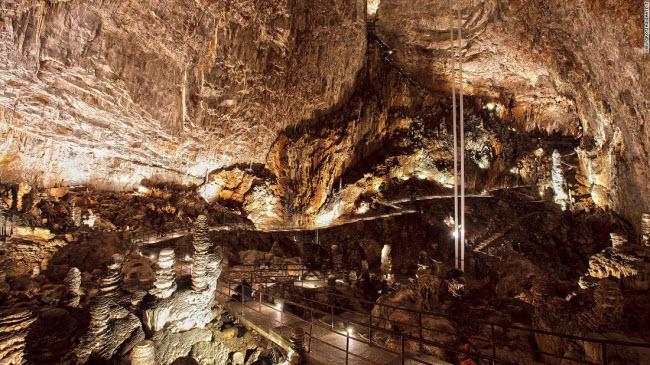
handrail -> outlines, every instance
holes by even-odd
[[[531,334],[538,334],[600,344],[604,363],[607,363],[607,354],[606,345],[647,348],[650,348],[650,343],[643,343],[592,338],[565,334],[513,325],[503,324],[495,322],[482,320],[473,321],[480,324],[491,326],[492,330],[492,337],[489,341],[481,339],[477,341],[492,343],[493,351],[492,359],[484,355],[480,355],[481,358],[496,361],[500,363],[505,363],[504,360],[497,360],[495,346],[498,344],[536,354],[540,356],[549,356],[573,361],[585,364],[599,365],[599,364],[551,353],[528,347],[514,346],[511,344],[496,340],[494,337],[494,327],[515,330],[525,332]],[[452,316],[428,311],[424,311],[403,307],[373,302],[362,299],[330,292],[325,292],[325,295],[354,300],[363,303],[367,303],[373,306],[381,306],[411,313],[418,314],[420,323],[418,327],[421,336],[423,330],[433,332],[451,334],[451,333],[422,326],[421,321],[421,316],[425,315],[449,319],[462,319],[457,316]],[[331,304],[319,302],[313,299],[298,295],[298,299],[303,299],[313,303],[317,303],[332,308],[332,312],[334,308],[347,311],[352,311],[365,316],[369,316],[371,326],[350,319],[350,322],[372,329],[376,329],[372,325],[372,319],[375,318],[392,323],[413,325],[413,323],[406,323],[375,316],[372,315],[372,309],[370,309],[370,314],[363,313],[351,308],[344,308]],[[426,340],[409,335],[401,334],[424,344]],[[324,312],[314,308],[295,304],[299,307],[324,313]],[[275,283],[282,286],[282,291],[285,292],[286,288],[286,283]],[[266,278],[267,276],[258,275],[257,278]],[[295,303],[284,298],[282,298],[288,303]],[[434,344],[428,344],[432,346],[443,348]],[[302,269],[295,269],[292,271],[299,271]],[[289,275],[285,277],[296,278]],[[333,316],[333,313],[325,313],[328,314]],[[446,349],[453,352],[453,349]],[[452,334],[458,336],[462,334]]]

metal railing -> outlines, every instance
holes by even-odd
[[[326,295],[328,299],[324,302],[291,293],[291,301],[283,294],[287,292],[286,284],[276,279],[295,279],[297,275],[267,275],[264,269],[245,273],[251,277],[251,288],[253,282],[267,283],[260,291],[260,300],[263,293],[267,295],[278,295],[278,293],[272,293],[268,290],[268,279],[272,279],[273,285],[281,287],[281,298],[284,302],[311,313],[320,313],[331,317],[331,328],[334,329],[334,318],[341,318],[344,322],[365,328],[368,334],[368,341],[355,340],[390,351],[373,342],[373,333],[382,332],[400,336],[401,341],[405,340],[442,349],[454,353],[465,354],[465,352],[425,339],[425,333],[439,333],[455,336],[459,338],[468,338],[466,334],[446,331],[427,327],[422,324],[424,318],[428,316],[454,320],[467,321],[467,318],[374,302],[331,292],[319,291],[320,295]],[[578,336],[482,320],[471,320],[476,324],[489,327],[489,339],[473,338],[473,341],[482,343],[490,346],[492,351],[491,355],[479,355],[479,357],[493,363],[506,364],[511,363],[506,359],[502,358],[497,352],[497,346],[506,347],[512,350],[518,350],[530,353],[536,356],[547,356],[562,360],[567,360],[582,364],[599,365],[608,363],[607,346],[615,346],[645,348],[650,348],[650,343],[608,340]],[[515,345],[509,342],[499,340],[496,335],[496,329],[518,331],[534,336],[540,335],[569,340],[587,342],[601,347],[601,362],[595,362],[571,357],[540,350],[529,346]],[[417,317],[417,323],[406,323],[371,314],[375,307],[381,307],[393,310],[406,312]],[[350,303],[354,301],[368,305],[368,313],[361,312],[352,306],[344,307],[335,305],[335,298],[340,298],[342,303]],[[344,311],[351,312],[369,318],[367,323],[340,317],[334,313],[338,311]],[[416,336],[383,328],[380,324],[387,324],[415,328]],[[307,269],[293,269],[302,273],[307,272]],[[233,281],[227,278],[228,286]],[[301,288],[292,284],[292,288]],[[296,299],[304,303],[296,303]],[[327,308],[327,311],[318,308]]]

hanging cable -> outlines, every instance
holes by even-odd
[[[464,161],[465,151],[464,128],[463,88],[462,61],[463,63],[462,48],[462,13],[460,0],[457,1],[458,21],[458,47],[459,67],[459,71],[460,121],[460,147],[461,185],[461,201],[460,250],[460,266],[460,270],[464,272],[465,260],[464,256],[465,250],[465,233],[466,229],[465,220],[465,178]]]
[[[450,0],[450,47],[452,95],[453,143],[454,161],[454,230],[453,234],[454,238],[454,246],[455,250],[454,263],[456,269],[460,269],[459,260],[459,252],[458,207],[458,182],[457,139],[456,99],[455,90],[456,86],[455,75],[455,61],[454,38],[454,31],[453,22],[454,18],[453,5],[453,0]]]

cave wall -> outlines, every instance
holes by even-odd
[[[1,167],[4,178],[18,180],[29,177],[40,183],[100,183],[112,188],[132,187],[144,177],[154,176],[188,182],[199,181],[208,171],[236,163],[252,161],[262,162],[279,129],[334,108],[351,93],[356,75],[361,67],[366,44],[364,6],[362,1],[307,2],[291,0],[270,3],[265,1],[125,1],[56,1],[2,2],[0,77],[4,86],[0,99]]]
[[[611,1],[482,0],[478,1],[462,1],[463,21],[464,90],[467,94],[480,96],[496,104],[504,119],[517,128],[531,130],[537,128],[582,138],[581,165],[592,186],[592,196],[599,205],[613,208],[638,226],[640,213],[647,210],[650,203],[650,164],[648,160],[650,145],[650,127],[647,122],[650,78],[647,71],[650,61],[642,52],[642,11],[638,0]],[[394,48],[396,61],[410,77],[433,89],[446,90],[450,88],[449,45],[449,1],[381,0],[376,16],[377,32],[389,47]]]

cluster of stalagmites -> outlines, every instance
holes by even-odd
[[[202,328],[213,319],[212,308],[214,301],[214,293],[221,270],[221,256],[217,253],[211,254],[207,252],[212,244],[209,235],[207,219],[204,215],[199,217],[196,225],[193,244],[194,248],[193,260],[192,289],[175,290],[176,286],[169,281],[174,277],[170,269],[173,264],[173,254],[168,252],[162,253],[159,262],[159,269],[157,273],[156,288],[151,291],[155,295],[159,298],[144,312],[143,321],[149,331],[158,331],[165,328],[172,332],[181,332],[196,328]]]
[[[128,297],[122,288],[122,267],[124,259],[121,255],[113,255],[107,269],[100,281],[99,291],[90,308],[90,324],[87,332],[82,338],[75,352],[79,362],[84,363],[93,355],[107,360],[116,355],[123,355],[129,352],[136,342],[145,338],[139,318],[128,309],[128,303],[123,302]]]
[[[31,310],[26,307],[15,306],[15,307],[7,308],[0,310],[0,365],[19,365],[25,363],[24,357],[25,339],[28,332],[28,328],[36,319]]]

